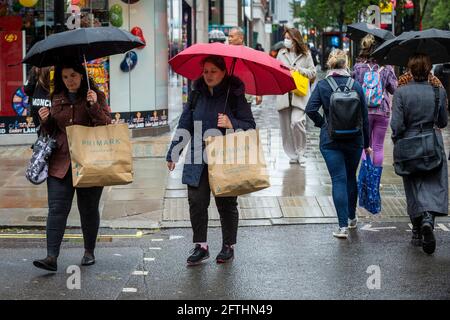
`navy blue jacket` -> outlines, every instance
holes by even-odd
[[[369,148],[369,131],[368,110],[363,90],[360,84],[355,81],[353,88],[359,95],[361,103],[361,112],[363,124],[363,135],[348,139],[337,141],[333,141],[329,136],[327,128],[328,119],[331,94],[333,92],[331,87],[325,79],[320,81],[319,81],[315,89],[312,93],[305,110],[308,117],[312,119],[316,127],[321,128],[320,141],[320,146],[326,145],[338,148],[342,143],[349,144],[353,144],[357,147]],[[339,87],[345,85],[349,77],[343,76],[333,76]],[[325,118],[318,112],[321,106],[323,107]]]
[[[245,98],[245,87],[243,82],[238,78],[233,76],[229,77],[227,75],[222,82],[214,88],[212,96],[202,77],[193,83],[193,90],[199,92],[198,97],[196,102],[194,111],[191,111],[188,104],[184,107],[183,112],[180,118],[175,136],[171,144],[166,157],[167,161],[177,162],[182,151],[191,139],[190,155],[186,155],[186,162],[183,170],[182,183],[192,186],[198,187],[205,164],[203,157],[205,146],[204,140],[209,136],[214,135],[209,133],[205,134],[208,129],[219,129],[223,135],[227,130],[217,127],[218,117],[219,113],[225,113],[229,118],[233,126],[233,130],[243,129],[241,130],[255,129],[256,125],[253,116],[250,105]],[[227,91],[229,83],[230,85],[230,95],[225,112],[224,109]],[[200,134],[200,125],[201,127],[201,137]],[[201,144],[201,148],[197,146]]]

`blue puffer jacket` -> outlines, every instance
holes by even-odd
[[[218,129],[225,135],[225,129],[219,129],[217,125],[219,113],[224,113],[228,116],[233,126],[233,130],[243,129],[241,130],[255,129],[256,125],[253,116],[250,105],[245,98],[245,87],[243,82],[238,78],[233,76],[227,77],[221,83],[214,88],[212,96],[203,78],[203,77],[194,82],[193,89],[198,92],[198,97],[196,101],[194,112],[189,108],[189,104],[186,105],[180,118],[175,136],[171,144],[166,157],[167,161],[177,162],[181,153],[191,139],[190,157],[188,152],[183,170],[182,183],[194,187],[198,187],[203,170],[206,164],[203,158],[205,146],[204,140],[209,136],[215,135],[214,133],[206,131],[212,129]],[[228,85],[230,85],[230,95],[225,112],[224,109]]]

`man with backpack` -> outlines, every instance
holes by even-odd
[[[369,146],[369,127],[367,107],[362,87],[351,78],[347,70],[348,64],[348,57],[343,50],[336,49],[331,52],[327,63],[329,70],[325,79],[318,82],[317,86],[313,92],[306,107],[306,115],[312,119],[316,127],[321,128],[320,135],[320,150],[325,160],[332,182],[332,197],[338,215],[339,227],[332,235],[338,238],[348,238],[348,228],[356,228],[357,223],[356,208],[358,194],[357,189],[356,173],[363,147],[367,155],[373,152]],[[324,116],[319,113],[319,108],[323,106]]]

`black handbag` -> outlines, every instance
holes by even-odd
[[[36,185],[43,183],[47,179],[48,175],[48,164],[50,156],[52,152],[55,148],[57,144],[56,140],[52,137],[44,135],[40,135],[37,140],[33,146],[33,153],[25,173],[26,178],[32,183]]]
[[[421,123],[417,130],[417,135],[398,139],[394,144],[394,148],[393,152],[395,173],[400,176],[408,176],[414,174],[422,174],[436,170],[442,166],[444,155],[443,147],[439,142],[436,132],[436,127],[439,111],[439,87],[433,87],[435,94],[435,100],[434,121],[432,124],[428,123]]]

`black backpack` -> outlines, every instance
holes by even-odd
[[[328,132],[331,139],[345,139],[355,137],[361,135],[362,120],[361,107],[361,103],[359,95],[356,91],[352,89],[355,81],[351,78],[349,78],[345,86],[338,86],[338,85],[333,77],[327,77],[326,79],[334,92],[331,94],[330,101],[328,123]]]

